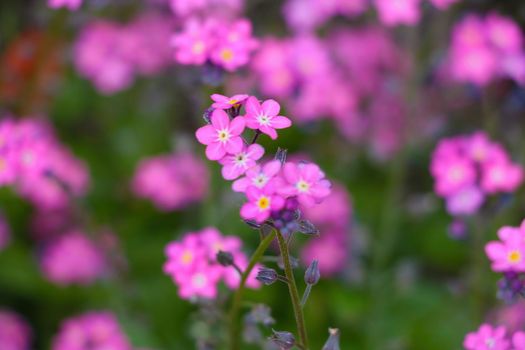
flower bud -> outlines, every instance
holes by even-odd
[[[273,269],[269,268],[261,267],[258,272],[256,278],[257,280],[266,285],[270,285],[274,283],[278,278],[278,276],[277,272]]]
[[[216,259],[219,264],[226,267],[231,266],[234,264],[234,259],[233,255],[229,252],[227,252],[219,250],[216,255]]]
[[[293,334],[289,332],[284,331],[280,332],[278,331],[272,330],[273,334],[269,339],[281,349],[286,350],[291,349],[295,344],[295,338]]]
[[[318,260],[314,259],[307,269],[306,268],[304,279],[305,279],[305,283],[309,285],[313,285],[317,284],[320,278],[320,273],[318,265]]]
[[[327,341],[323,347],[322,350],[340,350],[339,339],[339,330],[337,329],[329,329],[330,336],[329,337]]]

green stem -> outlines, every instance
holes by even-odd
[[[240,350],[241,329],[241,325],[238,319],[240,310],[242,303],[242,297],[244,292],[247,279],[254,267],[259,262],[266,250],[274,239],[276,234],[276,230],[272,230],[260,243],[258,247],[252,256],[248,265],[242,274],[239,286],[234,295],[229,315],[230,327],[230,350]]]
[[[304,318],[300,300],[299,295],[290,261],[288,247],[284,238],[281,233],[277,230],[276,230],[279,246],[283,260],[285,275],[289,282],[288,285],[294,313],[301,345],[300,347],[305,350],[308,350],[308,341]]]

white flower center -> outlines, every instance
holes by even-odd
[[[259,114],[257,117],[257,121],[262,125],[267,126],[269,125],[271,121],[271,117],[268,116],[264,114]]]
[[[218,141],[223,143],[227,142],[230,138],[230,134],[228,129],[217,130],[217,137]]]
[[[301,180],[297,182],[296,185],[297,190],[302,193],[306,193],[308,192],[310,188],[310,184],[307,182],[303,180]]]
[[[202,273],[196,273],[192,278],[192,285],[196,288],[203,288],[207,283],[207,277]]]
[[[496,344],[495,339],[491,337],[492,338],[489,338],[485,340],[485,345],[486,343],[487,347],[491,349],[494,348],[495,344]]]
[[[247,154],[243,152],[244,153],[240,153],[234,156],[234,162],[235,166],[240,167],[246,167],[246,164],[248,159]]]
[[[254,185],[259,188],[262,188],[267,183],[268,179],[265,175],[261,173],[256,177],[253,180]]]

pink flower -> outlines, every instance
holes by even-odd
[[[84,235],[76,231],[72,231],[64,235],[55,242],[51,243],[44,251],[41,264],[44,273],[49,280],[61,285],[78,284],[82,284],[86,285],[101,277],[105,271],[106,266],[105,259],[100,248]]]
[[[212,105],[213,108],[227,110],[229,109],[237,106],[244,102],[248,97],[248,95],[244,94],[237,94],[230,97],[218,94],[213,94],[212,93],[211,98],[214,102]]]
[[[228,71],[233,71],[242,66],[248,63],[251,54],[259,44],[252,36],[252,31],[251,22],[244,19],[236,21],[227,27],[223,26],[218,27],[215,34],[217,37],[216,46],[211,50],[210,57],[212,62],[222,67]]]
[[[525,332],[521,331],[517,331],[512,337],[512,342],[514,349],[515,350],[525,350]]]
[[[463,187],[471,185],[475,182],[476,176],[475,169],[470,161],[459,157],[452,156],[448,159],[444,160],[440,166],[435,168],[436,184],[435,186],[437,194],[445,196],[453,194]]]
[[[498,236],[501,241],[490,241],[485,247],[485,251],[492,263],[491,267],[494,271],[499,272],[515,271],[516,272],[525,272],[525,247],[524,228],[503,227],[498,232]]]
[[[263,102],[261,106],[258,99],[252,96],[247,100],[245,108],[246,108],[246,127],[253,129],[258,130],[275,140],[277,137],[277,133],[275,129],[283,129],[291,126],[291,121],[287,118],[283,116],[279,116],[280,106],[276,101],[270,99]]]
[[[498,58],[495,56],[493,51],[488,48],[480,46],[481,47],[469,48],[460,47],[452,51],[451,59],[453,63],[452,68],[452,74],[455,79],[465,82],[471,82],[480,86],[484,86],[488,84],[498,72]]]
[[[103,311],[92,311],[78,316],[67,319],[62,323],[59,333],[55,337],[52,344],[52,350],[81,350],[100,349],[123,350],[131,350],[132,347],[126,335],[122,330],[116,318],[111,312]]]
[[[204,262],[196,263],[191,270],[184,274],[180,274],[175,277],[175,281],[179,286],[179,294],[181,298],[188,299],[199,297],[210,299],[216,298],[217,294],[217,285],[222,276],[222,267],[208,264]]]
[[[245,192],[248,200],[248,202],[243,205],[240,212],[242,218],[249,220],[254,220],[260,224],[269,218],[272,211],[277,211],[283,208],[285,203],[285,199],[275,193],[274,185],[268,184],[263,188],[259,188],[252,186],[248,187]]]
[[[521,166],[513,164],[508,160],[502,160],[498,161],[488,162],[483,165],[483,173],[481,181],[481,186],[486,193],[507,192],[513,192],[523,182],[523,169]]]
[[[244,174],[247,170],[255,166],[256,166],[256,161],[262,157],[264,153],[264,148],[257,144],[253,144],[249,146],[244,146],[242,150],[239,153],[227,155],[219,161],[223,165],[222,172],[222,176],[227,180],[233,180]]]
[[[484,195],[482,191],[474,186],[472,186],[463,188],[457,192],[447,197],[447,210],[450,214],[455,215],[472,215],[476,213],[484,202]]]
[[[485,18],[487,36],[490,43],[500,50],[511,53],[518,52],[522,49],[523,39],[520,27],[513,20],[495,13],[491,13]]]
[[[246,171],[246,176],[239,179],[235,181],[232,185],[232,189],[236,192],[245,192],[248,187],[252,186],[261,189],[271,182],[279,172],[281,168],[281,164],[280,161],[274,160],[267,163],[263,166],[257,165],[251,168]]]
[[[178,63],[185,64],[201,65],[205,63],[211,49],[214,44],[214,39],[211,32],[212,22],[208,21],[203,23],[195,18],[192,18],[185,22],[183,32],[175,34],[172,38],[172,45],[175,49],[175,59]]]
[[[400,24],[414,25],[419,22],[421,14],[420,13],[419,6],[420,0],[374,0],[374,2],[378,12],[380,20],[386,25],[390,26]]]
[[[196,133],[196,137],[201,144],[207,145],[206,152],[206,156],[211,160],[218,160],[224,157],[227,153],[234,154],[241,152],[243,145],[243,141],[240,136],[245,127],[245,121],[243,117],[237,117],[230,121],[227,113],[219,109],[215,109],[212,114],[211,119],[211,125],[204,126],[198,129]]]
[[[48,0],[48,6],[55,9],[63,7],[65,7],[73,11],[78,9],[82,4],[83,0]]]
[[[178,210],[183,209],[189,205],[200,201],[207,195],[209,184],[209,174],[206,165],[203,161],[187,151],[173,154],[154,157],[142,160],[137,167],[131,184],[134,193],[139,197],[151,200],[159,210],[165,211]]]
[[[478,330],[478,331],[469,333],[466,335],[464,340],[463,345],[466,350],[508,350],[510,345],[509,341],[506,338],[506,330],[503,326],[497,327],[493,327],[487,324],[482,324]]]
[[[31,347],[31,330],[25,320],[22,319],[19,315],[7,310],[0,310],[0,349],[11,350],[29,350]]]
[[[288,196],[296,196],[300,204],[308,207],[320,202],[330,194],[330,189],[331,185],[329,181],[325,179],[325,175],[317,165],[312,163],[299,163],[299,164],[287,162],[283,168],[283,176],[286,183],[279,191]]]
[[[233,255],[235,263],[242,269],[248,265],[246,256],[241,252],[242,242],[237,236],[223,236],[217,229],[209,227],[198,232],[188,233],[181,239],[168,244],[165,252],[168,259],[163,268],[165,273],[170,275],[175,284],[179,287],[178,293],[181,298],[188,299],[199,297],[212,299],[217,296],[219,282],[224,281],[227,286],[233,289],[237,288],[239,281],[238,272],[231,266],[226,267],[217,263],[216,256],[219,251],[229,252]],[[256,288],[260,285],[255,281],[254,276],[250,276],[247,286],[251,288]]]

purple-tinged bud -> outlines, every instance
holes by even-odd
[[[272,330],[273,334],[272,335],[269,339],[281,349],[283,350],[287,350],[292,348],[295,344],[295,338],[293,334],[289,332],[283,331],[279,332],[279,331]]]
[[[231,266],[234,264],[234,259],[233,255],[229,252],[227,252],[219,250],[216,255],[216,259],[219,264],[226,267]]]
[[[275,156],[275,160],[277,160],[281,162],[281,164],[284,164],[286,161],[287,154],[287,150],[279,147],[277,151]]]
[[[323,350],[340,350],[339,339],[340,334],[338,329],[329,329],[329,333],[330,335],[327,341],[324,345],[322,349]]]
[[[244,220],[245,223],[249,226],[254,229],[259,229],[261,228],[261,224],[260,224],[253,220]]]
[[[290,264],[293,270],[294,269],[298,267],[300,262],[299,259],[292,256],[290,256]],[[277,264],[281,270],[284,270],[284,264],[282,258],[283,257],[279,257]]]
[[[263,304],[257,304],[251,310],[247,317],[247,321],[258,324],[261,324],[265,326],[269,326],[275,323],[275,321],[271,315],[271,309],[267,306]]]
[[[305,278],[305,283],[309,285],[313,285],[317,284],[320,278],[320,273],[317,259],[314,259],[306,270],[305,273],[304,280]]]
[[[304,234],[317,236],[319,235],[319,231],[314,224],[307,220],[302,220],[298,223],[298,227],[297,231]]]
[[[207,124],[211,124],[211,114],[213,113],[214,109],[213,107],[208,107],[210,108],[206,109],[202,116],[204,120]]]
[[[270,285],[276,282],[278,278],[278,274],[277,273],[274,269],[263,267],[261,267],[258,272],[256,278],[259,281],[265,285]]]

